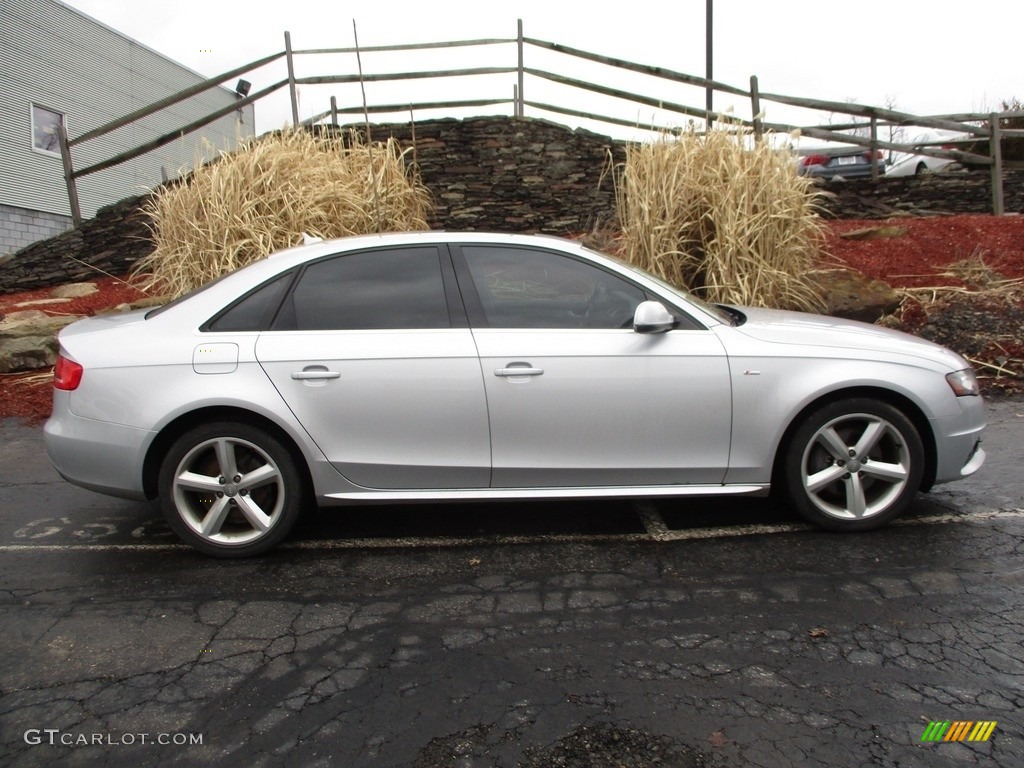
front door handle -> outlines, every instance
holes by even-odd
[[[527,376],[535,376],[543,374],[544,370],[540,368],[530,367],[519,367],[512,366],[504,368],[496,369],[495,376],[504,377]]]

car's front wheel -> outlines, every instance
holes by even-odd
[[[265,431],[244,423],[221,422],[197,426],[174,441],[162,464],[159,477],[159,490],[163,510],[172,529],[185,541],[203,553],[221,557],[245,557],[263,553],[282,541],[297,521],[304,496],[302,478],[289,452],[279,440]]]
[[[786,497],[803,517],[816,525],[833,530],[866,530],[882,526],[903,512],[912,501],[920,486],[924,469],[924,451],[921,438],[913,423],[899,410],[889,404],[868,399],[856,398],[825,405],[804,418],[787,442],[782,467],[782,483]]]

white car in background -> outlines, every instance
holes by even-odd
[[[893,153],[890,164],[885,171],[885,177],[897,177],[908,176],[939,172],[956,162],[951,159],[907,152]],[[934,130],[917,133],[909,143],[916,149],[927,146],[932,149],[955,149],[957,141],[966,138],[965,134],[948,131]]]

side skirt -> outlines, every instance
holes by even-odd
[[[517,488],[442,490],[386,490],[347,492],[327,494],[319,500],[324,504],[343,504],[349,502],[363,503],[373,501],[390,502],[433,501],[461,501],[570,499],[589,498],[597,499],[616,498],[742,495],[765,496],[769,490],[769,485],[746,484],[742,485],[682,485],[666,486],[559,488]]]

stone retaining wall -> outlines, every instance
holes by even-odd
[[[415,135],[415,158],[423,181],[433,195],[436,206],[430,225],[435,229],[574,234],[614,223],[614,191],[608,170],[610,157],[618,164],[624,157],[624,144],[604,136],[535,119],[497,117],[460,120],[450,119],[369,128],[374,141],[391,136],[410,149]],[[20,250],[0,269],[0,294],[95,277],[101,271],[120,276],[153,247],[140,206],[145,196],[127,199],[102,209],[80,228]],[[917,215],[936,213],[988,213],[991,209],[988,173],[978,172],[880,180],[876,185],[869,180],[827,183],[823,205],[828,215],[843,218],[879,218],[902,212]],[[1007,211],[1024,212],[1024,170],[1006,173],[1005,191]]]
[[[828,214],[836,218],[859,219],[884,218],[894,215],[990,214],[992,210],[990,173],[985,170],[968,172],[959,171],[898,178],[883,178],[875,182],[869,179],[829,182],[823,185],[822,204]],[[1003,182],[1005,212],[1024,213],[1024,170],[1004,171]]]
[[[614,218],[614,190],[610,175],[604,174],[612,157],[617,164],[624,161],[624,144],[607,137],[580,129],[575,131],[543,120],[515,118],[478,118],[463,120],[447,119],[414,124],[370,126],[370,137],[377,142],[393,136],[414,157],[424,184],[433,193],[435,208],[431,227],[455,231],[541,232],[560,236],[589,230]]]

